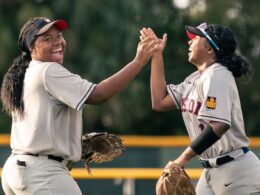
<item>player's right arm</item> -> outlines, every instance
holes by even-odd
[[[139,32],[141,33],[140,40],[144,39],[148,37],[154,37],[160,41],[157,47],[157,51],[153,54],[151,62],[151,73],[150,84],[151,92],[152,108],[157,111],[166,111],[171,109],[175,107],[174,103],[167,90],[167,86],[165,78],[164,69],[163,54],[162,54],[167,42],[167,34],[163,34],[163,39],[158,39],[152,29],[148,28],[144,28]]]
[[[151,63],[151,72],[150,85],[152,106],[153,110],[160,111],[166,111],[174,108],[175,106],[173,101],[167,91],[167,86],[165,78],[164,69],[163,57],[161,52],[157,52],[157,53],[153,55]]]

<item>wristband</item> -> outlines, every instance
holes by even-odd
[[[220,137],[216,135],[211,126],[209,125],[206,126],[206,127],[198,137],[192,142],[190,146],[194,151],[196,153],[199,155],[211,146],[218,140],[220,139]]]

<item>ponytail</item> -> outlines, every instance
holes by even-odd
[[[206,29],[212,39],[216,42],[219,47],[219,50],[213,47],[217,57],[217,62],[218,62],[229,69],[232,73],[235,78],[237,78],[241,79],[246,82],[250,81],[252,77],[252,67],[251,65],[245,57],[237,53],[236,52],[237,48],[237,44],[233,31],[229,28],[221,25],[213,24],[212,25],[208,25]]]
[[[232,72],[234,77],[237,78],[241,78],[245,79],[249,81],[251,79],[252,73],[252,68],[250,64],[246,58],[244,56],[233,53],[234,54],[225,57],[221,59],[218,59],[218,62],[225,66]]]
[[[31,59],[30,55],[27,53],[23,52],[22,54],[14,59],[13,63],[5,75],[2,83],[1,92],[1,98],[3,105],[3,110],[4,110],[10,115],[12,114],[11,113],[16,111],[20,115],[22,115],[23,111],[23,102],[22,98],[23,84],[25,73]]]
[[[35,28],[34,25],[35,22],[40,19],[44,19],[46,17],[36,17],[29,19],[23,26],[20,31],[19,37],[18,40],[18,45],[20,49],[22,52],[20,56],[16,57],[4,77],[1,88],[1,98],[3,106],[3,110],[4,110],[10,115],[14,112],[18,113],[21,117],[23,115],[24,109],[23,101],[22,97],[23,93],[23,82],[26,70],[31,60],[30,48],[25,44],[26,42],[26,37],[31,28]]]

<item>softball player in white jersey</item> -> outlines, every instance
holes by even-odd
[[[233,33],[229,28],[219,25],[208,25],[204,23],[197,27],[185,26],[189,40],[189,62],[195,65],[198,70],[190,75],[181,83],[177,85],[170,84],[166,84],[163,67],[163,61],[162,52],[166,44],[167,37],[166,33],[162,39],[160,52],[155,53],[152,58],[151,83],[151,90],[153,109],[160,111],[164,111],[174,108],[180,109],[189,135],[192,141],[191,145],[176,159],[170,162],[179,164],[183,166],[194,156],[198,155],[204,169],[196,187],[196,193],[199,195],[245,195],[260,194],[260,162],[256,155],[248,148],[249,141],[245,133],[245,130],[239,96],[234,76],[238,78],[250,76],[250,67],[246,60],[235,54],[236,44]],[[150,36],[157,37],[152,30],[144,28],[141,32],[141,40]]]
[[[67,28],[67,23],[62,20],[51,21],[50,19],[42,17],[30,18],[22,28],[19,37],[19,47],[22,51],[22,54],[16,58],[6,74],[3,81],[1,91],[1,98],[4,108],[12,117],[11,143],[12,153],[5,163],[2,173],[2,186],[6,195],[77,195],[82,194],[78,186],[69,173],[70,166],[71,162],[80,160],[81,154],[82,116],[82,110],[85,104],[101,104],[115,95],[123,89],[141,70],[148,61],[155,49],[156,40],[148,38],[143,42],[138,45],[137,52],[135,58],[120,71],[96,85],[70,72],[62,66],[66,43],[61,32]]]

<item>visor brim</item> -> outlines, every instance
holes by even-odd
[[[193,39],[194,38],[198,35],[199,36],[204,37],[204,35],[201,30],[195,27],[190,26],[186,25],[185,28],[187,35],[189,38],[189,39]]]
[[[57,27],[58,29],[58,30],[62,31],[68,28],[68,25],[66,21],[62,20],[57,20],[52,22],[51,22],[47,24],[43,27],[40,29],[36,35],[40,35],[46,32],[53,26]]]

